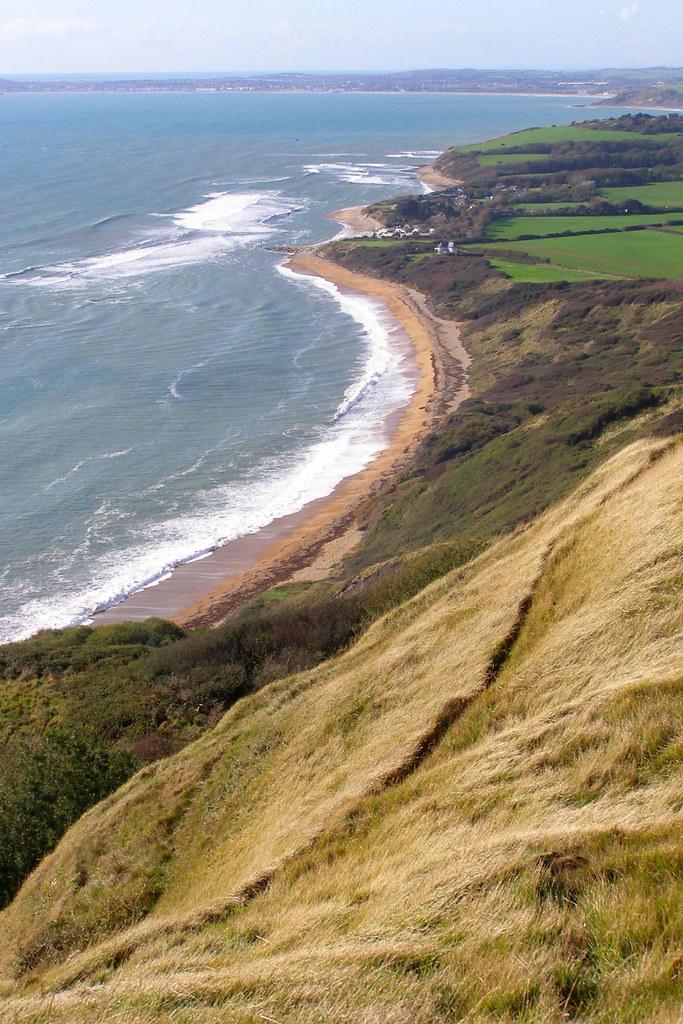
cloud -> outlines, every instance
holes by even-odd
[[[633,2],[629,2],[620,9],[618,13],[620,20],[627,21],[633,18],[639,12],[639,4],[638,0],[633,0]]]
[[[17,18],[0,22],[0,40],[7,42],[13,42],[30,39],[59,39],[71,34],[91,35],[99,31],[102,26],[96,22],[78,19],[62,20],[41,20]]]

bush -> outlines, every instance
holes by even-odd
[[[130,777],[137,765],[131,756],[122,751],[108,750],[102,745],[71,732],[56,729],[47,731],[33,746],[23,742],[15,744],[10,756],[4,759],[13,765],[0,782],[0,907],[9,903],[25,877],[56,844],[67,828],[89,808],[117,788]]]

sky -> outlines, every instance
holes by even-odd
[[[434,67],[527,68],[575,69],[617,66],[679,65],[683,63],[683,12],[680,0],[418,0],[202,0],[0,0],[0,74],[116,72],[411,69]]]

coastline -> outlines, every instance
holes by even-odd
[[[351,207],[335,211],[328,215],[329,219],[333,220],[343,225],[344,228],[343,237],[350,237],[361,234],[373,232],[384,227],[381,222],[365,213],[363,207]]]
[[[418,168],[418,176],[420,181],[431,189],[437,190],[449,188],[461,184],[458,180],[449,177],[436,170],[433,165],[426,165]]]
[[[415,371],[415,390],[409,402],[387,422],[391,435],[386,448],[362,470],[344,479],[328,496],[309,503],[298,512],[274,521],[259,532],[226,543],[204,558],[178,566],[164,581],[132,595],[116,606],[94,616],[95,625],[159,615],[191,629],[219,625],[245,601],[272,586],[290,581],[324,579],[358,544],[362,536],[361,509],[405,464],[433,422],[467,397],[467,355],[462,347],[457,324],[439,320],[429,312],[422,296],[399,285],[354,273],[307,250],[293,255],[285,264],[296,273],[322,277],[344,290],[380,300],[400,328],[411,347]],[[331,215],[352,230],[364,215],[351,209]]]

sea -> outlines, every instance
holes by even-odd
[[[114,93],[0,94],[0,641],[20,640],[44,629],[91,621],[93,614],[168,576],[172,568],[300,509],[373,460],[387,444],[391,416],[409,400],[413,385],[405,347],[396,342],[395,325],[377,302],[287,270],[277,247],[320,243],[341,231],[327,216],[331,210],[422,190],[416,170],[450,145],[481,140],[520,128],[610,115],[608,107],[585,111],[579,98],[405,94]]]

